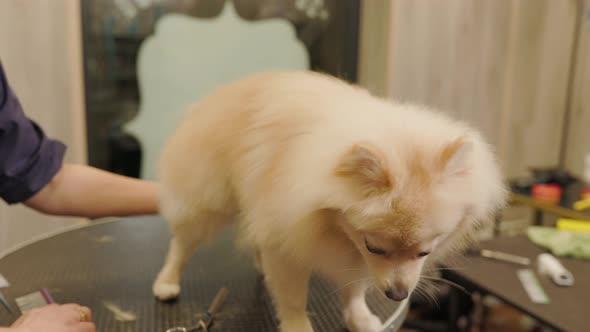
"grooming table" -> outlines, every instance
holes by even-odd
[[[229,293],[210,330],[215,331],[278,331],[273,307],[260,275],[255,269],[250,258],[236,252],[234,245],[235,230],[228,229],[208,245],[202,246],[192,257],[183,275],[180,299],[171,303],[161,303],[154,298],[151,289],[152,283],[162,264],[167,250],[169,237],[166,224],[160,217],[148,216],[93,224],[65,232],[31,243],[0,258],[0,271],[12,285],[3,292],[16,310],[15,298],[38,290],[43,287],[47,288],[57,303],[79,303],[91,308],[99,331],[118,332],[163,332],[168,328],[180,325],[193,326],[199,313],[203,314],[219,289],[224,286],[229,289]],[[316,277],[312,277],[309,294],[308,311],[316,331],[344,331],[344,326],[337,294],[330,285]],[[396,331],[404,320],[408,306],[407,302],[394,302],[375,292],[366,296],[370,307],[383,321],[393,320],[386,331]],[[0,326],[7,325],[17,319],[0,307]],[[117,320],[114,313],[118,309],[135,316],[135,320],[125,321]]]

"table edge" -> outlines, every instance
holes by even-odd
[[[41,234],[21,243],[0,252],[0,260],[15,252],[28,246],[47,239],[70,232],[86,228],[95,227],[101,225],[129,220],[134,217],[122,217],[120,218],[108,218],[104,220],[93,221],[74,224],[56,230]],[[407,317],[407,313],[410,307],[408,298],[400,303],[395,310],[382,324],[381,331],[383,332],[392,330],[392,328],[400,328]],[[154,215],[136,216],[134,218],[143,217],[156,217],[159,215],[155,214]],[[402,317],[404,319],[398,322],[396,321]]]

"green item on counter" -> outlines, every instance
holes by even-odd
[[[538,245],[548,248],[556,256],[565,256],[584,259],[590,259],[590,232],[580,232],[560,230],[552,227],[546,227],[532,226],[528,228],[527,233],[529,240]]]

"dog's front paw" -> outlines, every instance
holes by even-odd
[[[362,313],[353,313],[346,316],[346,321],[348,328],[351,332],[381,332],[383,327],[380,318],[370,312],[364,312]]]
[[[161,281],[156,281],[153,286],[153,292],[156,297],[160,300],[164,301],[173,299],[177,298],[180,292],[180,286],[179,284],[163,282]]]

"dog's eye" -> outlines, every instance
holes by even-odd
[[[384,255],[386,254],[385,250],[371,246],[367,241],[365,238],[365,245],[368,251],[374,254],[379,255]]]
[[[431,252],[421,252],[416,256],[419,258],[421,258],[426,256]]]

